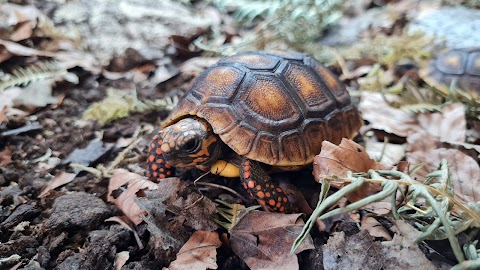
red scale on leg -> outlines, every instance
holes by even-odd
[[[271,178],[257,162],[244,159],[240,168],[240,176],[243,185],[248,192],[250,194],[257,200],[259,204],[271,211],[287,213],[291,211],[291,207],[287,197],[283,190],[275,185]]]
[[[164,158],[162,153],[161,146],[163,142],[161,138],[161,130],[159,134],[154,136],[148,150],[147,164],[147,168],[148,172],[147,176],[150,180],[154,182],[158,182],[162,179],[171,176],[173,176],[174,172],[174,168],[167,164]]]

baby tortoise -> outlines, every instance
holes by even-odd
[[[320,152],[323,139],[338,144],[343,137],[352,138],[363,123],[356,108],[352,105],[349,94],[333,74],[315,60],[303,54],[295,52],[248,52],[226,57],[206,70],[194,81],[192,86],[164,122],[162,130],[154,137],[149,149],[148,162],[149,179],[156,181],[173,175],[175,167],[185,168],[197,166],[202,169],[211,169],[212,173],[240,178],[243,185],[259,204],[271,211],[282,212],[291,212],[291,206],[284,191],[274,183],[265,170],[265,164],[281,170],[293,170],[312,163],[314,156]]]
[[[472,48],[470,49],[453,49],[440,54],[438,56],[431,60],[428,68],[421,71],[421,77],[431,85],[436,87],[445,93],[448,93],[448,89],[452,84],[476,97],[480,96],[480,48]]]

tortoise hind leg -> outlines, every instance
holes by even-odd
[[[161,146],[163,142],[162,135],[162,131],[158,131],[160,132],[154,136],[149,146],[147,160],[147,166],[148,176],[147,174],[148,179],[154,182],[158,182],[162,179],[173,176],[176,169],[166,162],[161,149]]]
[[[258,163],[258,162],[244,158],[242,161],[240,168],[240,178],[243,185],[250,195],[256,199],[259,204],[271,211],[276,212],[288,213],[292,211],[291,206],[285,193],[281,188],[274,184],[273,180]]]

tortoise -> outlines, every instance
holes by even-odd
[[[223,58],[198,76],[193,82],[191,88],[182,98],[163,123],[163,128],[154,137],[149,147],[147,161],[149,179],[156,182],[173,175],[175,168],[189,168],[195,166],[218,174],[217,170],[221,163],[230,168],[235,168],[233,177],[240,177],[242,183],[252,197],[267,210],[278,212],[290,212],[292,208],[284,191],[274,183],[266,171],[266,167],[287,171],[297,169],[312,163],[314,156],[320,152],[322,141],[327,140],[338,144],[343,137],[352,138],[363,123],[357,110],[351,101],[349,94],[332,73],[313,58],[297,52],[277,52],[246,52]]]
[[[429,84],[436,87],[446,94],[452,84],[456,85],[460,89],[476,97],[480,96],[480,48],[465,48],[463,49],[452,49],[439,54],[431,60],[427,68],[421,70],[420,75]]]

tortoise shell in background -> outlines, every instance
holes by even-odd
[[[421,76],[430,84],[446,92],[455,80],[455,83],[458,88],[476,96],[480,96],[480,48],[474,49],[453,49],[440,54],[435,59],[431,59],[427,73]]]
[[[305,165],[312,162],[315,155],[320,152],[322,141],[327,140],[337,144],[345,137],[351,138],[363,123],[356,108],[351,103],[350,96],[334,75],[317,61],[303,54],[294,52],[247,52],[224,58],[203,72],[193,83],[191,88],[173,110],[164,123],[164,128],[186,117],[197,116],[207,120],[221,140],[238,154],[250,159],[277,166]]]

